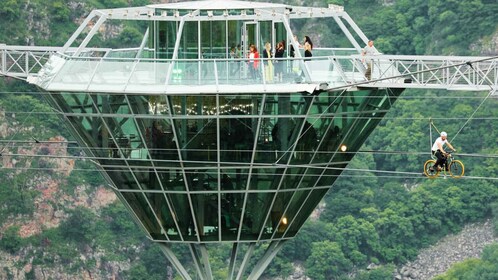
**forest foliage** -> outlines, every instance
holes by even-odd
[[[292,263],[303,263],[307,276],[313,279],[350,279],[350,275],[356,275],[356,279],[385,279],[393,273],[395,267],[415,258],[420,249],[430,245],[449,233],[456,233],[466,224],[493,218],[498,232],[498,182],[486,178],[498,178],[498,122],[498,108],[496,98],[489,99],[473,114],[487,93],[472,93],[406,90],[367,141],[361,150],[392,151],[388,153],[363,153],[356,156],[349,167],[372,172],[346,171],[324,198],[325,208],[319,220],[309,220],[295,239],[289,241],[267,270],[265,277],[287,276],[292,270]],[[376,46],[385,54],[479,55],[478,42],[484,42],[498,31],[498,25],[495,19],[498,9],[498,2],[490,0],[459,1],[455,0],[398,0],[389,5],[381,5],[384,1],[350,0],[331,0],[318,4],[325,5],[329,3],[342,5],[369,38],[375,38]],[[158,247],[146,241],[121,204],[117,203],[107,208],[99,215],[84,208],[75,208],[62,226],[45,231],[40,235],[22,239],[16,234],[18,228],[10,227],[1,235],[0,249],[13,253],[26,246],[40,246],[52,254],[34,253],[33,262],[49,266],[61,262],[75,272],[81,266],[92,266],[92,261],[83,262],[76,257],[85,246],[106,251],[106,260],[135,259],[126,279],[164,279],[166,261]],[[5,0],[0,7],[0,42],[23,45],[34,41],[37,45],[62,45],[76,28],[75,18],[80,18],[94,8],[117,7],[148,4],[147,0],[92,0],[85,2],[82,9],[70,9],[65,0]],[[431,117],[439,129],[447,131],[457,150],[463,154],[460,158],[466,164],[466,174],[483,179],[439,180],[428,180],[422,176],[422,164],[430,156],[429,121]],[[29,202],[38,194],[23,189],[22,185],[31,174],[22,173],[16,179],[0,180],[0,220],[4,221],[14,215],[31,215],[34,206]],[[9,94],[5,92],[33,92],[33,88],[18,83],[6,82],[2,79],[0,83],[0,107],[15,112],[50,112],[48,105],[38,95]],[[496,267],[498,248],[495,244],[486,248],[481,259],[469,260],[456,266],[437,279],[455,279],[454,275],[464,275],[460,279],[478,279],[477,275],[488,275],[490,280],[497,275]],[[26,119],[40,137],[47,138],[61,133],[58,119],[50,115],[46,118],[31,117]],[[211,261],[217,280],[227,276],[226,244],[212,247]],[[114,38],[116,44],[121,41],[133,41],[141,35],[139,26],[125,26],[124,37]],[[100,183],[91,172],[75,172],[71,181]],[[386,176],[374,170],[387,170],[421,174],[416,176]],[[311,33],[318,26],[324,23],[317,23],[294,27],[297,33]],[[32,33],[33,25],[27,17],[47,27],[40,32]],[[371,262],[380,266],[371,272],[363,270]],[[188,251],[183,247],[179,259],[187,262]],[[141,246],[139,251],[123,251],[122,247]],[[20,139],[30,136],[19,132],[16,136]],[[85,168],[88,163],[79,162],[76,166]],[[322,41],[333,40],[335,30],[331,29],[331,38]]]

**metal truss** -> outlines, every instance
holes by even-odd
[[[443,56],[394,56],[383,55],[372,58],[373,69],[372,76],[372,81],[368,81],[368,87],[412,88],[480,91],[492,90],[498,86],[498,57],[465,57]]]
[[[42,46],[44,47],[32,46],[12,46],[0,44],[0,76],[6,76],[26,80],[26,77],[36,75],[43,68],[51,56],[56,53],[61,51],[63,47],[50,47]],[[87,54],[93,56],[97,53],[106,53],[111,49],[99,48],[93,48],[85,50]],[[68,49],[68,53],[72,53],[77,49],[73,48]]]
[[[38,72],[48,60],[51,55],[60,48],[40,47],[23,47],[19,46],[11,47],[13,46],[0,45],[0,74],[17,78],[25,78],[30,74]]]

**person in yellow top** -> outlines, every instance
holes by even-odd
[[[268,83],[273,81],[274,71],[273,63],[271,59],[273,56],[271,47],[271,43],[267,42],[265,45],[265,49],[262,54],[264,67],[265,67],[265,79]]]

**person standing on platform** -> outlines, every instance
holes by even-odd
[[[362,62],[366,64],[366,67],[365,76],[367,80],[371,80],[371,77],[373,69],[373,61],[372,56],[379,54],[374,46],[374,42],[373,40],[369,40],[367,44],[363,50],[362,51],[362,55],[363,57]]]
[[[304,41],[304,51],[305,49],[304,56],[307,57],[312,57],[312,54],[313,44],[309,36],[305,36]],[[305,59],[305,61],[310,61],[310,59]]]
[[[258,78],[259,78],[259,54],[257,50],[257,47],[253,44],[251,44],[249,48],[249,72],[252,79],[255,80]]]
[[[263,52],[263,62],[265,67],[264,72],[265,70],[265,78],[266,82],[273,82],[274,70],[273,63],[271,58],[273,58],[271,47],[271,45],[268,41],[265,45],[265,49]]]
[[[282,41],[277,44],[277,47],[275,53],[275,57],[276,59],[274,65],[275,63],[275,68],[276,80],[282,82],[283,80],[283,74],[284,70],[283,68],[284,64],[284,60],[279,60],[284,57],[285,47],[285,41]]]

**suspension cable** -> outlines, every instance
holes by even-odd
[[[473,117],[480,108],[489,97],[496,92],[496,88],[491,90],[490,91],[487,96],[483,99],[479,105],[474,111],[471,115],[458,131],[453,137],[452,140],[452,143],[456,137],[461,131],[468,123]]]
[[[346,172],[375,173],[373,174],[360,175],[356,174],[347,174],[343,173],[339,174],[323,174],[322,177],[334,177],[357,178],[384,178],[407,179],[428,179],[422,172],[410,172],[386,170],[364,169],[343,168],[337,167],[324,167],[308,166],[308,168],[317,168],[327,170],[341,170]],[[26,171],[30,170],[47,171],[54,171],[63,172],[67,171],[72,172],[72,171],[85,172],[96,172],[100,173],[104,171],[99,169],[87,168],[75,168],[71,169],[67,168],[43,167],[2,167],[0,170],[19,170]],[[476,180],[486,180],[497,181],[498,177],[468,176],[467,175],[457,179]],[[171,170],[145,170],[140,172],[168,173]],[[118,171],[122,171],[122,169],[105,168],[105,172]],[[198,169],[184,172],[188,174],[198,174]],[[268,173],[251,172],[254,175],[263,175],[268,176]],[[316,174],[301,174],[305,177],[316,176]],[[245,172],[240,172],[237,174],[245,175],[249,174]],[[385,174],[383,175],[376,175],[378,174]],[[394,175],[387,175],[392,174]],[[399,175],[401,176],[394,176]]]

